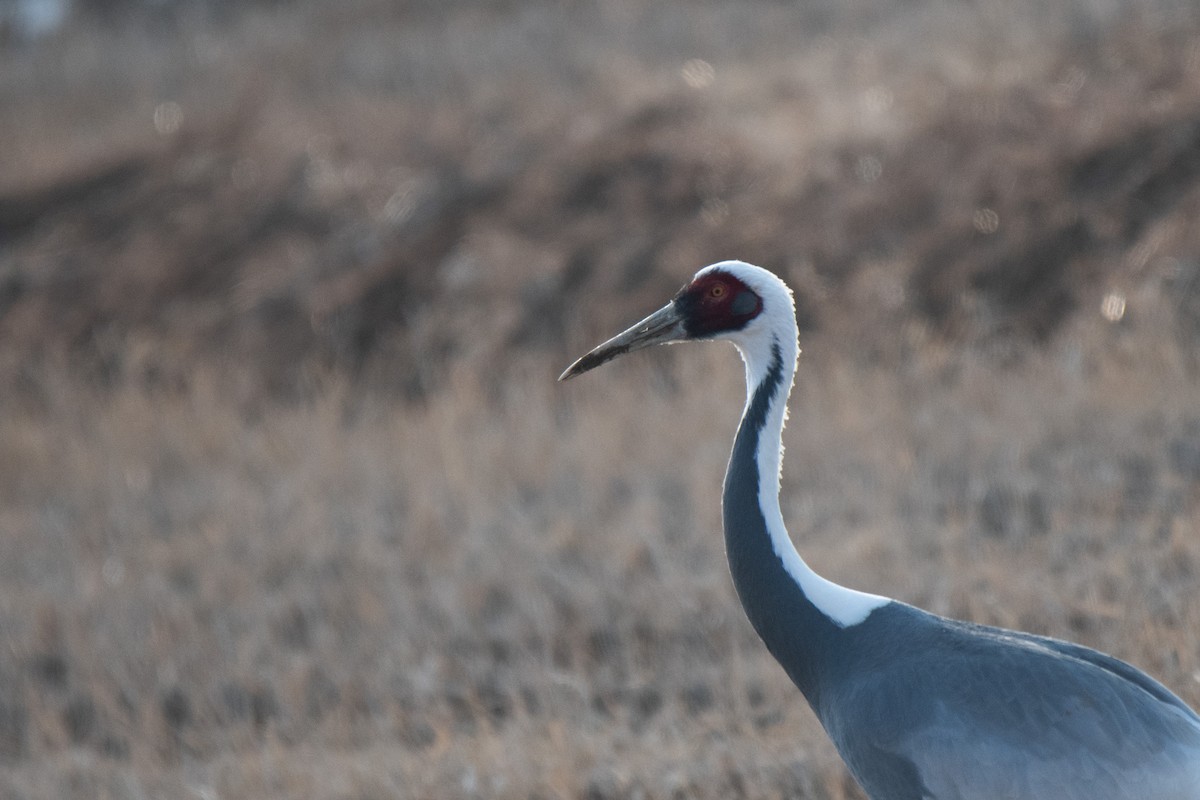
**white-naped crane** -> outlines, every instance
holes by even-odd
[[[695,340],[730,340],[745,362],[747,398],[723,484],[723,520],[728,562],[739,598],[756,632],[807,700],[852,773],[873,800],[1200,800],[1200,715],[1147,674],[1111,656],[1061,640],[944,618],[895,600],[843,587],[818,575],[802,559],[788,535],[779,506],[781,435],[799,351],[793,299],[788,286],[768,270],[731,260],[703,268],[669,304],[574,362],[559,379],[569,379],[623,354],[655,344]]]

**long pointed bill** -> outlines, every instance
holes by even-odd
[[[558,381],[567,380],[601,365],[621,355],[653,345],[683,340],[686,336],[683,325],[683,319],[672,302],[628,329],[600,345],[576,361],[561,374]]]

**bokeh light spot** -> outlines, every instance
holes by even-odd
[[[726,202],[718,198],[710,198],[704,202],[701,211],[701,216],[706,224],[714,227],[721,224],[729,214],[729,208]]]
[[[686,61],[681,70],[681,74],[686,84],[693,89],[703,89],[711,85],[715,79],[715,69],[710,63],[701,59],[691,59]]]
[[[170,135],[176,133],[181,126],[184,118],[183,108],[178,103],[170,101],[158,104],[155,108],[153,114],[153,123],[156,131],[161,135]]]
[[[867,90],[864,94],[863,99],[864,106],[869,113],[879,115],[886,113],[891,109],[894,103],[894,94],[888,87],[881,85],[876,85]]]
[[[382,214],[384,220],[393,225],[399,225],[409,218],[416,209],[416,193],[412,184],[408,183],[398,188],[385,203]]]
[[[878,157],[871,155],[859,157],[856,163],[855,168],[855,173],[859,180],[864,183],[871,183],[876,181],[882,176],[883,168],[882,162]]]
[[[999,229],[1000,220],[997,212],[989,208],[980,208],[975,211],[973,215],[973,226],[979,233],[990,234],[994,233]]]
[[[1115,292],[1110,292],[1104,298],[1101,304],[1101,314],[1108,321],[1113,323],[1118,322],[1124,317],[1126,310],[1126,300],[1123,294]]]

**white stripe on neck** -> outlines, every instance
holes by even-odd
[[[892,602],[889,598],[849,589],[819,575],[802,559],[787,531],[779,504],[781,462],[783,449],[780,438],[786,415],[786,407],[794,376],[798,349],[793,335],[790,342],[773,341],[771,345],[778,344],[783,362],[781,379],[768,403],[768,410],[762,429],[759,433],[756,458],[759,475],[759,504],[775,552],[787,572],[817,609],[841,627],[853,626],[865,620],[874,609]],[[735,339],[746,365],[748,391],[747,410],[756,389],[766,377],[772,356],[746,347]]]

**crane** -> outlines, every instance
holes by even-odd
[[[806,699],[851,772],[872,800],[1200,800],[1200,715],[1147,674],[1111,656],[1062,640],[945,618],[892,599],[847,588],[820,576],[800,556],[786,530],[779,504],[782,430],[799,352],[793,299],[788,285],[767,270],[736,260],[706,266],[664,307],[581,357],[559,379],[570,379],[623,354],[656,344],[695,340],[730,340],[740,352],[745,366],[747,397],[723,483],[723,524],[728,563],[739,599],[755,631]]]

